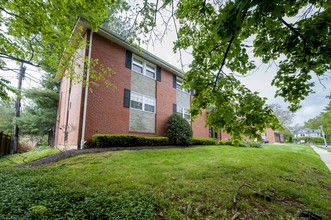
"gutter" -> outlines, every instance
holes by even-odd
[[[88,97],[89,81],[90,72],[91,60],[92,43],[93,37],[93,32],[91,29],[90,31],[89,48],[87,66],[86,78],[85,93],[84,102],[83,117],[82,126],[81,137],[80,148],[83,149],[86,142],[84,138],[85,134],[86,122],[87,102]]]

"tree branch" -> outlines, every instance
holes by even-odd
[[[303,40],[304,46],[304,47],[306,51],[307,52],[311,53],[309,49],[307,47],[307,39],[295,28],[288,23],[283,19],[282,18],[282,23],[287,27],[299,37]]]
[[[11,56],[6,54],[0,53],[0,58],[3,58],[17,61],[25,63],[35,67],[40,67],[40,65],[32,63],[33,62],[29,61],[19,58]]]
[[[215,83],[214,81],[213,91],[214,91],[217,85],[218,80],[219,80],[220,73],[221,73],[223,68],[225,64],[226,59],[230,49],[235,37],[235,35],[233,35],[228,43],[229,43],[227,47],[226,51],[223,58],[221,66],[216,76]]]
[[[229,52],[232,44],[235,38],[235,34],[234,32],[231,38],[228,42],[229,43],[227,47],[226,51],[223,58],[221,66],[216,76],[216,77],[213,88],[212,92],[213,91],[214,91],[217,85],[217,83],[219,79],[220,73],[221,73],[224,66]],[[241,21],[242,22],[243,22],[245,18],[247,13],[247,8],[243,13],[243,15]]]

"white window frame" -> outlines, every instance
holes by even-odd
[[[182,80],[177,77],[176,78],[176,89],[184,92],[188,94],[190,94],[190,90],[185,88],[182,88],[183,83]]]
[[[130,99],[130,108],[139,110],[143,110],[143,96],[140,94],[135,92],[131,92]],[[132,106],[132,101],[134,101],[140,103],[141,103],[141,108],[136,108]],[[139,99],[137,100],[133,100],[133,98],[135,99]]]
[[[156,113],[156,102],[155,98],[148,96],[143,95],[139,93],[132,91],[131,90],[130,101],[130,109],[132,109],[146,112],[151,113]],[[142,104],[142,108],[136,108],[132,107],[131,101],[133,96],[139,97],[142,102],[139,102]],[[154,111],[147,111],[145,107],[145,104],[150,105],[154,107]]]
[[[188,111],[189,113],[190,109],[182,107],[177,107],[177,113],[181,115],[181,117],[189,121],[191,120],[191,115],[187,113]],[[189,116],[189,118],[185,118],[185,114],[187,116]]]
[[[132,58],[132,68],[131,66],[132,71],[136,72],[137,73],[145,76],[155,80],[156,78],[156,65],[153,64],[137,56],[133,55]],[[135,71],[133,68],[133,65],[136,65],[142,67],[142,72]],[[150,70],[148,71],[153,72],[154,70],[154,77],[147,75],[147,70]],[[136,60],[142,63],[139,63],[134,60]],[[147,66],[149,66],[155,69],[152,69]]]
[[[143,103],[144,111],[146,112],[155,113],[156,111],[156,105],[155,98],[154,98],[147,96],[143,96]],[[154,107],[154,111],[148,111],[146,110],[146,106],[145,106],[146,104]]]

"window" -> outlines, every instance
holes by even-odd
[[[144,97],[144,110],[150,112],[155,112],[155,99],[149,98],[145,96]]]
[[[135,58],[133,58],[132,66],[132,70],[139,73],[143,74],[143,62],[139,60],[138,60]]]
[[[141,94],[135,92],[131,92],[131,108],[141,110],[148,112],[150,112],[154,113],[155,111],[155,99],[151,97],[145,96]]]
[[[153,67],[147,64],[146,67],[146,75],[152,78],[155,78],[155,67]]]
[[[179,113],[184,119],[189,120],[190,120],[190,112],[189,114],[190,109],[185,108],[177,107],[177,113]]]
[[[133,57],[132,60],[132,69],[133,71],[149,77],[155,79],[156,73],[156,67],[151,64],[147,63],[147,62],[142,60],[142,59],[135,57]]]
[[[176,89],[180,90],[184,92],[189,93],[190,92],[189,89],[185,88],[181,88],[183,84],[182,80],[178,79],[178,76],[176,79]]]
[[[218,132],[216,131],[214,131],[214,129],[210,127],[209,130],[209,138],[216,138],[217,140],[218,136]]]
[[[142,110],[143,96],[133,92],[131,94],[131,108],[138,109]]]

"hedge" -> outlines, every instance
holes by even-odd
[[[212,138],[192,138],[191,143],[191,145],[215,145],[217,144],[217,140]]]
[[[96,134],[92,136],[92,143],[91,147],[101,148],[114,147],[124,147],[145,146],[156,146],[165,145],[169,142],[167,137],[154,137],[138,136],[134,135],[118,134]]]
[[[263,145],[259,142],[255,142],[251,141],[253,142],[247,141],[243,141],[243,142],[240,146],[240,147],[255,148],[261,148],[262,146]]]
[[[294,140],[299,141],[303,140],[307,143],[311,143],[320,144],[324,144],[324,139],[321,137],[299,137],[301,138],[297,138]]]

